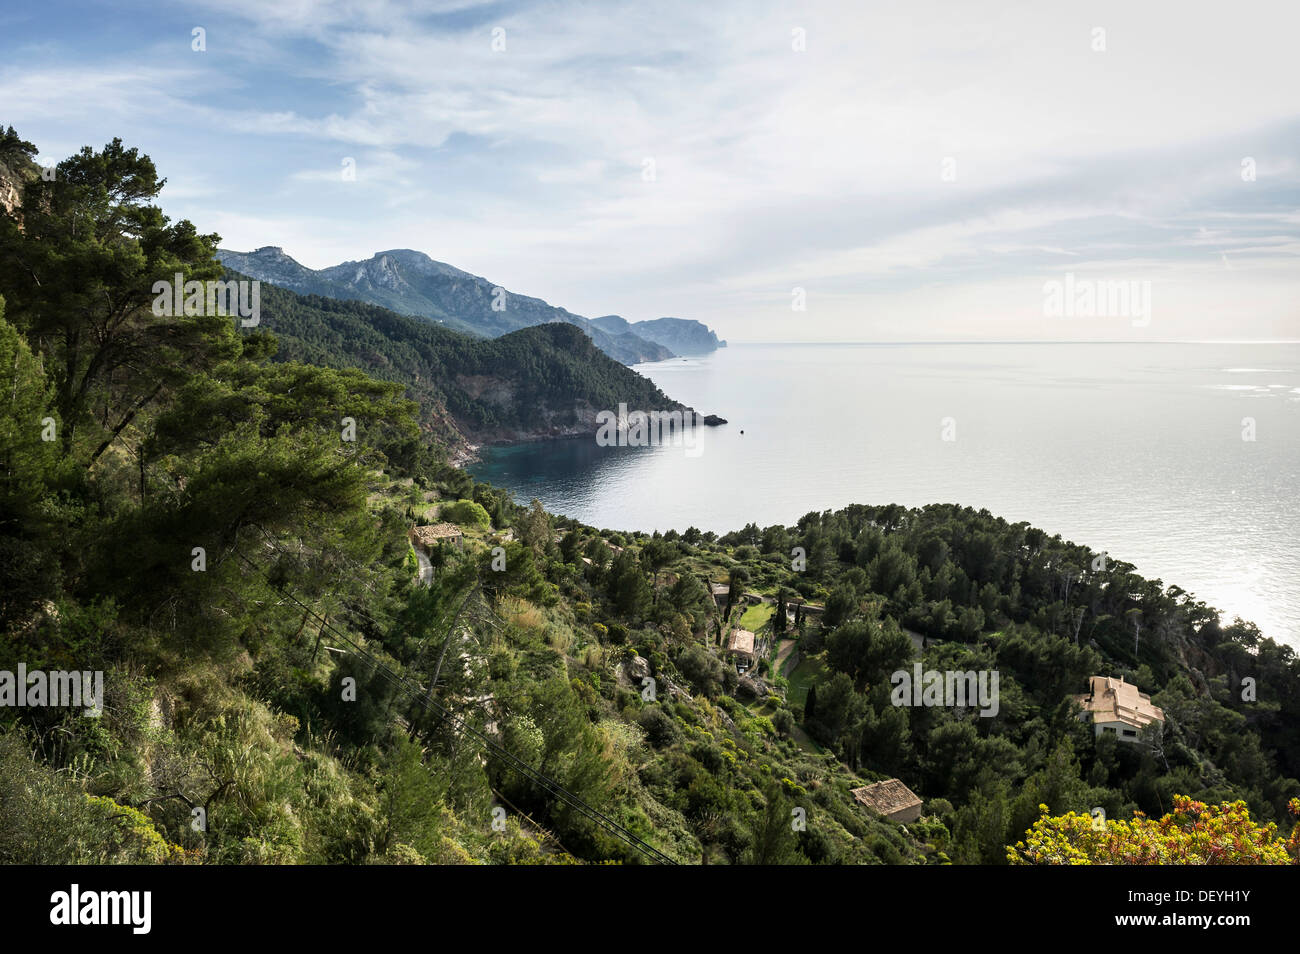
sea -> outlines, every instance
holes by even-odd
[[[616,530],[736,530],[750,523],[792,525],[803,514],[861,504],[958,503],[1032,525],[1135,566],[1138,573],[1182,588],[1220,611],[1227,623],[1236,615],[1256,623],[1265,634],[1300,650],[1300,343],[1015,343],[735,344],[708,355],[635,366],[673,398],[729,423],[695,432],[690,441],[638,447],[600,446],[594,437],[487,448],[470,470],[475,476],[595,527]]]

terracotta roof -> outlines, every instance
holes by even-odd
[[[748,654],[752,654],[754,650],[755,638],[755,634],[750,631],[742,629],[735,629],[731,634],[729,638],[727,647],[729,651],[743,652]]]
[[[1074,697],[1092,715],[1094,722],[1120,722],[1139,728],[1154,722],[1164,722],[1164,714],[1160,708],[1152,704],[1149,696],[1138,691],[1135,685],[1126,683],[1123,679],[1104,676],[1091,676],[1090,681],[1090,693]]]
[[[887,816],[906,809],[921,805],[923,801],[898,779],[890,779],[852,790],[852,794],[858,802],[882,815]]]
[[[434,541],[444,539],[456,539],[464,536],[461,528],[454,524],[448,523],[441,523],[432,525],[417,526],[412,531],[412,540],[420,546],[427,546]]]

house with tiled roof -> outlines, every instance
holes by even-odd
[[[413,545],[427,553],[436,545],[447,543],[452,545],[459,549],[463,549],[463,530],[458,526],[451,523],[440,523],[431,525],[415,526],[410,532],[410,538]]]
[[[1114,734],[1120,741],[1137,742],[1142,729],[1154,723],[1164,724],[1164,712],[1152,703],[1149,696],[1138,691],[1137,686],[1125,682],[1123,678],[1093,675],[1090,679],[1090,692],[1074,697],[1083,710],[1083,718],[1093,721],[1097,737],[1108,732]]]
[[[922,800],[900,780],[895,778],[854,789],[851,793],[857,802],[869,808],[889,820],[904,824],[915,822],[921,816]]]
[[[731,632],[727,641],[727,651],[742,669],[746,669],[753,665],[755,654],[755,633],[738,628]]]

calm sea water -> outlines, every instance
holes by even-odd
[[[728,419],[729,425],[704,431],[694,452],[681,447],[601,448],[592,440],[570,440],[492,449],[472,469],[476,476],[599,528],[646,530],[695,527],[722,532],[754,524],[791,524],[804,514],[856,503],[960,503],[1030,524],[1136,565],[1138,572],[1184,588],[1225,613],[1253,620],[1269,635],[1300,648],[1300,345],[1144,344],[856,344],[852,345],[735,345],[709,356],[637,366],[672,397]],[[1243,440],[1246,417],[1253,420],[1254,440]]]

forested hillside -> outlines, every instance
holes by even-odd
[[[525,328],[493,339],[474,337],[365,303],[309,296],[262,284],[260,328],[273,333],[278,343],[275,361],[300,361],[328,367],[356,368],[381,379],[398,382],[419,405],[420,423],[440,441],[454,446],[466,439],[475,443],[595,433],[595,413],[626,403],[631,409],[670,410],[682,408],[648,380],[601,352],[586,335],[572,325],[557,322]]]
[[[804,517],[795,527],[747,527],[721,538],[692,529],[651,536],[580,526],[471,480],[419,433],[423,412],[401,392],[439,399],[450,414],[477,394],[456,375],[492,377],[527,368],[513,402],[587,386],[594,399],[622,400],[620,377],[588,377],[579,353],[552,378],[546,349],[578,348],[586,340],[574,328],[545,326],[485,343],[436,330],[414,339],[384,310],[264,290],[263,322],[246,328],[228,314],[157,315],[153,282],[221,277],[216,240],[153,206],[161,184],[150,159],[116,141],[62,161],[53,180],[25,184],[22,221],[0,216],[0,474],[0,670],[102,671],[103,713],[43,704],[0,709],[0,862],[293,863],[570,863],[575,862],[998,864],[1039,825],[1019,860],[1060,861],[1049,812],[1160,815],[1199,801],[1243,800],[1254,817],[1280,826],[1251,843],[1265,861],[1294,860],[1280,841],[1297,784],[1300,666],[1292,652],[1161,583],[1044,532],[960,507],[859,506]],[[1164,730],[1129,746],[1095,736],[1072,700],[1092,674],[1125,675],[1166,710]],[[894,705],[889,676],[916,663],[939,670],[998,670],[1001,701],[991,717],[967,707]],[[925,802],[917,821],[893,822],[854,800],[855,787],[897,777]],[[738,626],[757,635],[754,664],[741,676],[724,644]],[[437,523],[426,557],[410,547],[412,528]],[[1235,809],[1227,832],[1257,837],[1251,821]],[[1228,859],[1255,858],[1227,841]]]
[[[606,330],[590,320],[531,296],[520,295],[412,249],[395,249],[377,253],[368,260],[347,262],[321,270],[311,270],[292,259],[281,248],[263,247],[247,254],[221,249],[217,255],[227,267],[297,292],[375,304],[474,336],[497,337],[519,329],[557,322],[580,328],[603,353],[626,365],[673,358],[673,352],[655,340],[640,337],[629,329]]]
[[[742,556],[757,557],[762,581],[825,601],[823,625],[801,635],[799,646],[813,660],[815,711],[802,713],[808,732],[854,767],[899,775],[925,795],[950,800],[961,859],[992,862],[1037,819],[1040,803],[1055,812],[1104,810],[1108,818],[1129,818],[1135,809],[1156,817],[1171,811],[1176,793],[1211,802],[1245,800],[1255,815],[1290,828],[1289,802],[1300,795],[1300,662],[1290,648],[1263,637],[1255,626],[1240,619],[1225,627],[1214,610],[1178,588],[1136,575],[1133,566],[1027,526],[954,505],[933,505],[916,511],[890,504],[808,515],[794,529],[748,527],[721,539]],[[996,716],[975,718],[941,707],[894,706],[888,674],[921,659],[928,671],[999,671],[1001,703]],[[1164,730],[1134,746],[1094,734],[1069,696],[1085,692],[1089,675],[1121,676],[1151,695],[1166,715]],[[790,574],[779,565],[796,545],[806,553],[807,572]]]

